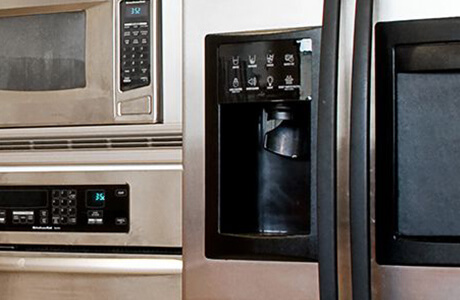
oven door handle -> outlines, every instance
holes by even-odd
[[[53,273],[90,274],[125,275],[142,275],[159,276],[176,275],[182,273],[182,260],[170,258],[169,259],[159,258],[146,259],[144,258],[86,258],[64,257],[57,258],[49,257],[9,257],[5,256],[0,258],[0,272],[30,272]]]

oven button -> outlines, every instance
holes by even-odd
[[[2,217],[0,219],[0,224],[5,224],[6,222],[6,218]]]
[[[48,218],[44,217],[40,218],[40,223],[41,225],[45,225],[48,224]]]
[[[53,216],[52,221],[53,225],[58,225],[61,223],[59,223],[60,221],[60,217],[58,216]]]
[[[68,199],[71,200],[76,200],[76,196],[77,194],[76,190],[70,190],[68,195]]]
[[[41,210],[40,212],[40,216],[43,217],[48,217],[48,210]]]
[[[119,226],[123,226],[127,225],[127,218],[116,218],[115,220],[115,224]]]
[[[117,189],[115,192],[115,196],[118,197],[126,197],[128,192],[126,189]]]
[[[101,210],[91,210],[93,211],[88,211],[88,217],[91,218],[102,218],[103,216],[103,211]]]

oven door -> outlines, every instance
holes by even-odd
[[[28,0],[21,1],[7,0],[0,3],[0,39],[6,42],[0,48],[0,66],[2,70],[0,77],[0,102],[2,106],[0,113],[0,127],[19,127],[117,124],[128,123],[153,123],[160,122],[158,88],[158,59],[157,42],[157,0],[143,0],[145,13],[143,17],[148,25],[144,32],[146,37],[142,63],[138,58],[137,47],[133,53],[123,52],[125,29],[126,23],[134,23],[125,17],[128,0],[44,0],[40,1]],[[137,64],[143,63],[148,83],[127,89],[123,86],[122,69],[123,54],[131,59],[134,54],[137,58],[124,63],[133,63],[131,70],[140,71]]]
[[[11,227],[13,213],[6,212],[6,224],[0,225],[0,244],[10,250],[38,250],[43,246],[48,249],[53,246],[64,251],[70,246],[79,248],[86,247],[90,250],[111,247],[117,247],[123,252],[130,252],[148,247],[166,248],[178,251],[181,246],[181,179],[182,169],[181,165],[170,164],[166,165],[154,164],[138,166],[62,166],[18,167],[3,168],[0,177],[0,184],[3,190],[7,187],[22,186],[31,186],[39,188],[45,186],[60,186],[65,187],[74,186],[77,191],[77,225],[61,225],[61,230],[51,222],[46,226],[41,226],[37,217],[33,226],[24,226],[17,232],[18,225]],[[79,195],[78,186],[90,186],[88,190],[96,190],[104,185],[120,185],[129,186],[129,209],[128,220],[129,230],[116,230],[115,226],[107,230],[90,223],[89,218],[93,218],[88,210],[88,222],[86,222],[85,202],[81,202],[78,197],[86,195]],[[110,199],[107,192],[105,207],[99,209],[104,224],[116,224],[109,221],[110,213],[107,209],[110,205],[109,201],[115,202],[120,201],[118,197]],[[52,227],[54,232],[49,232],[41,227]],[[54,214],[51,209],[51,202],[48,208],[48,215]],[[123,214],[118,206],[116,213]],[[35,210],[35,217],[39,213],[41,219],[41,213]],[[19,209],[24,212],[29,209]]]

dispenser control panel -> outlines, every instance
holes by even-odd
[[[150,38],[150,1],[124,1],[120,2],[121,20],[121,90],[125,91],[149,85],[151,80]]]
[[[69,186],[0,186],[0,231],[50,231],[73,232],[129,232],[129,185],[97,185],[93,186],[71,185]]]
[[[221,98],[223,102],[229,102],[269,100],[312,100],[313,39],[308,38],[302,39],[291,39],[229,44],[223,44],[218,48],[220,76],[219,81],[221,88]]]

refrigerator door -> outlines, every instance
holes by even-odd
[[[339,299],[339,289],[341,299],[351,298],[348,242],[347,195],[347,138],[348,90],[351,61],[351,20],[354,14],[354,1],[330,1],[303,1],[297,0],[281,1],[242,1],[214,2],[195,0],[184,3],[184,158],[184,276],[183,295],[185,300],[222,299]],[[209,258],[205,250],[208,218],[206,213],[205,130],[205,36],[212,33],[261,30],[272,30],[275,34],[281,29],[321,26],[323,18],[323,5],[325,14],[322,32],[320,82],[319,86],[318,139],[325,141],[318,146],[317,186],[318,208],[318,262],[306,262]],[[341,43],[340,54],[345,56],[338,64],[339,15],[347,16],[340,24],[347,28],[340,31]],[[242,118],[235,117],[235,123]]]
[[[455,101],[447,101],[443,99],[454,99],[450,85],[457,78],[458,68],[451,52],[439,60],[438,55],[447,48],[438,48],[432,55],[420,60],[420,53],[426,53],[427,45],[435,47],[459,43],[453,31],[449,31],[453,26],[442,25],[443,30],[433,30],[439,20],[426,21],[430,19],[460,17],[460,4],[455,1],[376,0],[373,9],[371,1],[358,1],[361,17],[357,16],[355,64],[351,142],[351,209],[354,299],[404,300],[427,299],[458,299],[460,295],[458,257],[458,233],[457,218],[452,216],[458,197],[450,197],[458,184],[451,181],[458,179],[451,167],[456,165],[456,147],[452,140],[457,134],[450,129],[449,122],[456,123],[450,115],[458,113]],[[391,117],[383,102],[390,104],[392,96],[397,102],[397,114],[406,118],[397,117],[393,120],[394,132],[400,132],[387,146],[399,145],[395,152],[395,181],[387,181],[385,167],[393,165],[392,159],[382,160],[386,153],[384,144],[389,136],[385,132],[383,123]],[[418,35],[407,34],[409,28],[384,39],[371,34],[377,22],[403,21],[420,20],[426,23],[400,23],[421,28]],[[387,81],[387,72],[382,72],[383,67],[375,68],[382,57],[393,57],[401,71],[398,75],[391,75],[392,82],[398,86],[398,92],[387,91],[385,97],[374,90],[380,85],[380,92]],[[381,47],[406,36],[407,42],[396,42],[394,55],[386,54],[389,48]],[[397,186],[397,193],[386,192],[387,197],[381,197],[384,184]],[[422,128],[427,134],[408,136],[408,131],[415,133]],[[423,147],[408,154],[408,148],[417,144]],[[429,147],[434,141],[436,151],[429,153]],[[426,184],[420,184],[422,177],[431,178]],[[443,134],[433,134],[430,129],[441,130]],[[374,55],[370,58],[371,52],[381,56],[378,62]],[[449,142],[435,142],[439,138],[446,138]],[[429,109],[430,104],[438,107],[439,111]],[[439,38],[439,44],[432,37],[434,32]],[[373,50],[376,46],[376,39],[380,41],[380,48]],[[441,165],[447,166],[440,172],[437,168]],[[423,113],[426,117],[414,123]],[[390,240],[388,232],[395,232]],[[419,159],[409,163],[411,157]],[[388,209],[390,202],[396,204]],[[446,126],[431,126],[436,123]],[[408,187],[417,187],[409,192]],[[398,62],[398,56],[405,58]],[[438,193],[433,201],[433,193]],[[417,44],[412,41],[419,38]],[[427,153],[433,158],[427,159]],[[418,58],[420,63],[414,64]],[[441,116],[436,116],[442,110]]]

